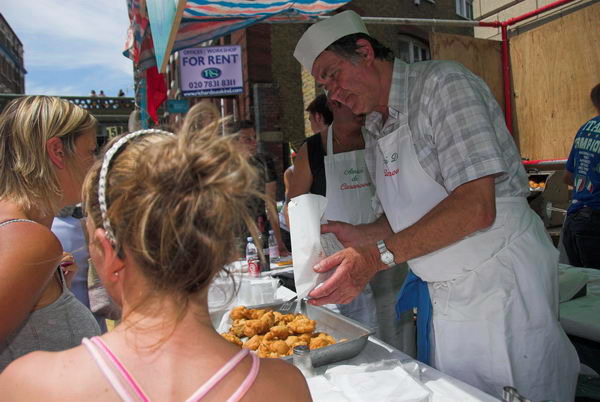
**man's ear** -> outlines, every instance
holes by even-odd
[[[124,261],[119,257],[117,252],[106,234],[106,231],[102,228],[97,228],[94,232],[96,243],[100,246],[103,257],[103,269],[106,270],[107,278],[112,281],[118,281],[119,272],[124,268]]]
[[[65,160],[65,151],[64,146],[62,140],[58,137],[54,137],[46,141],[46,150],[54,166],[60,169],[64,169],[66,165]]]
[[[366,64],[371,64],[375,58],[374,51],[369,41],[365,39],[358,39],[356,42],[357,47],[356,52],[368,63]]]
[[[320,124],[323,124],[325,119],[323,115],[320,113],[316,113],[314,114],[315,118],[315,121]]]

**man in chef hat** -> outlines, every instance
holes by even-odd
[[[485,83],[460,64],[446,61],[429,61],[409,65],[393,57],[392,52],[369,35],[360,17],[352,11],[345,11],[311,26],[300,39],[294,52],[296,58],[328,92],[329,98],[347,105],[356,114],[366,114],[365,160],[385,213],[376,223],[355,226],[339,222],[324,225],[323,231],[335,233],[347,248],[325,259],[314,268],[321,273],[338,267],[329,280],[310,294],[313,304],[348,303],[377,272],[406,261],[412,271],[400,294],[396,311],[418,307],[418,357],[446,373],[499,397],[504,386],[512,386],[529,399],[569,401],[574,397],[579,366],[577,354],[558,322],[557,254],[538,216],[527,205],[527,178],[516,146],[505,124],[502,111]]]

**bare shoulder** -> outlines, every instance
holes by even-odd
[[[46,261],[54,263],[59,259],[62,253],[62,248],[60,242],[52,232],[46,227],[40,224],[31,222],[16,222],[3,227],[0,231],[0,255],[2,259],[9,258],[13,261],[18,260],[25,263],[32,262],[37,265],[42,261]]]
[[[86,395],[102,393],[102,389],[92,390],[98,383],[92,380],[98,375],[94,363],[82,346],[75,348],[60,352],[45,352],[39,351],[30,353],[16,360],[5,369],[0,376],[0,394],[3,400],[12,401],[30,400],[59,401],[65,400],[65,392],[68,387],[70,399],[75,400],[82,400]]]
[[[53,400],[53,395],[59,395],[61,386],[61,380],[57,371],[56,360],[52,355],[56,353],[48,352],[33,352],[14,361],[4,370],[0,376],[0,392],[4,400]]]
[[[279,359],[261,359],[261,376],[258,378],[262,381],[259,385],[264,395],[272,395],[285,396],[285,401],[310,401],[312,400],[308,386],[304,377],[298,369],[290,363]]]

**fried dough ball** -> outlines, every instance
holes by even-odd
[[[295,316],[292,314],[282,314],[279,312],[274,312],[275,321],[277,325],[281,325],[281,323],[286,324],[294,320]]]
[[[279,326],[275,326],[271,327],[269,333],[270,333],[275,337],[281,340],[285,340],[289,335],[290,331],[286,325],[277,325]]]
[[[250,320],[245,321],[244,336],[251,337],[255,335],[262,335],[266,333],[269,329],[268,323],[261,320],[256,319]]]
[[[288,345],[282,340],[278,340],[269,344],[269,349],[273,352],[277,353],[279,355],[287,355],[290,349]]]
[[[308,345],[312,337],[312,334],[310,333],[306,333],[298,335],[298,338],[300,342],[304,342]]]
[[[261,322],[262,320],[268,328],[272,327],[275,323],[275,319],[274,314],[272,311],[269,311],[265,313],[260,317]]]
[[[243,344],[243,348],[249,349],[252,350],[257,350],[263,339],[263,336],[259,335],[255,335],[249,339]]]
[[[244,336],[245,322],[247,321],[244,319],[241,319],[233,321],[232,325],[230,329],[230,332],[234,334],[235,336],[240,337]]]
[[[252,319],[259,319],[268,311],[265,309],[250,309],[248,310],[247,311],[247,318]]]
[[[311,338],[309,346],[310,351],[311,350],[316,349],[336,343],[335,339],[329,335],[325,333],[320,333],[315,337]]]
[[[235,335],[231,333],[222,333],[221,336],[228,341],[238,346],[242,347],[242,341]]]
[[[234,307],[230,313],[230,315],[231,319],[235,321],[235,320],[246,319],[247,317],[248,311],[246,307],[244,306],[236,306],[238,307]]]
[[[309,333],[314,332],[316,325],[316,321],[305,318],[296,318],[295,320],[287,324],[288,328],[293,332],[298,334]]]
[[[280,356],[275,352],[273,352],[270,348],[270,343],[268,343],[262,342],[264,343],[261,343],[257,351],[258,356],[262,358],[277,358]]]
[[[301,345],[308,346],[308,343],[304,341],[300,340],[301,339],[297,336],[293,335],[289,336],[288,337],[285,341],[288,346],[292,351],[295,346],[299,346]]]

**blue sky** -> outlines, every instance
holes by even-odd
[[[116,96],[120,88],[129,96],[133,96],[132,62],[122,55],[129,25],[126,0],[36,0],[32,3],[15,0],[0,0],[2,6],[0,11],[23,43],[26,73],[25,84],[27,94],[65,95],[88,96],[91,89],[103,90],[107,96]]]

